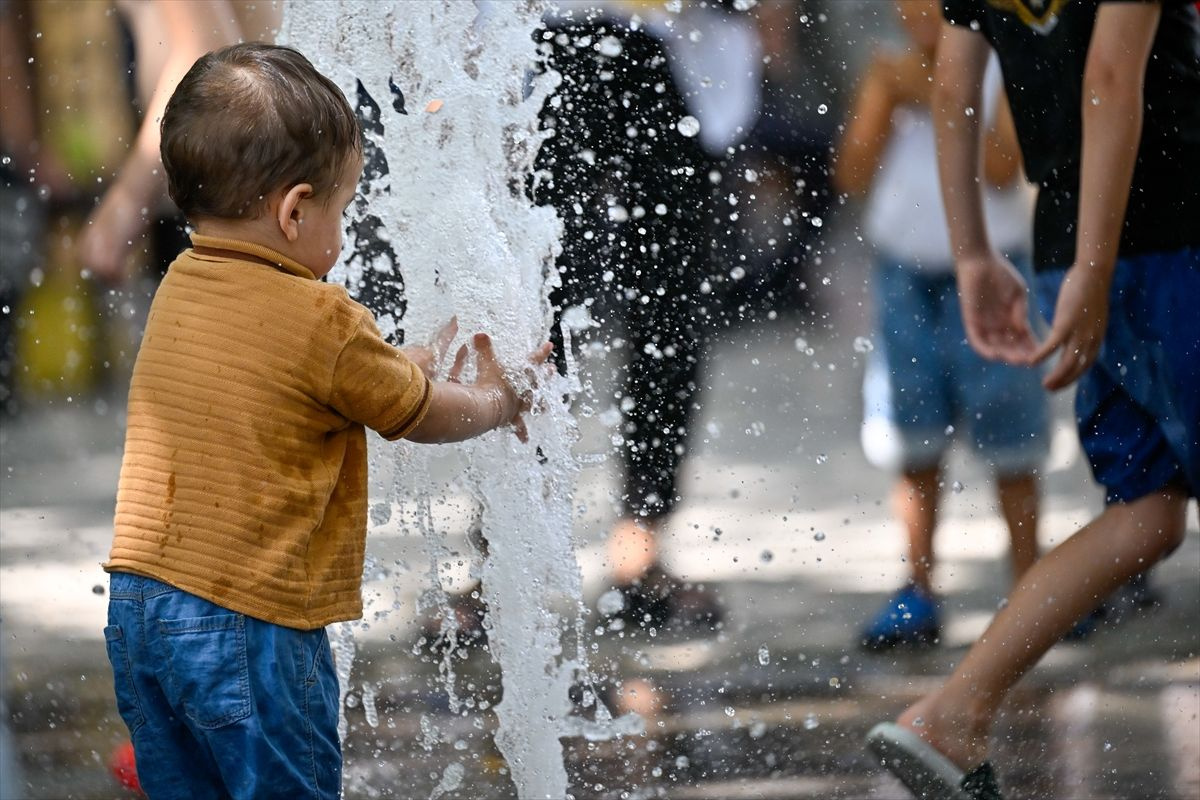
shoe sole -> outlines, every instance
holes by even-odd
[[[941,640],[941,628],[924,631],[912,636],[888,638],[877,637],[860,639],[860,647],[865,650],[875,652],[889,651],[897,649],[923,649],[938,646]]]
[[[956,765],[912,731],[892,723],[879,723],[868,733],[866,740],[867,747],[880,758],[883,766],[900,780],[918,800],[971,800],[971,796],[960,787],[965,774]]]

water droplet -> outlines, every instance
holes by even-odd
[[[763,550],[760,556],[760,560],[764,563],[770,563],[773,559],[773,555],[772,551],[768,550]]]
[[[622,50],[622,45],[619,39],[614,36],[605,36],[596,44],[596,48],[602,55],[610,57],[615,57],[621,54]]]
[[[726,706],[724,710],[725,715],[729,717],[735,717],[736,711],[732,706]]]
[[[749,728],[749,734],[752,739],[758,739],[765,735],[767,728],[766,724],[761,721],[757,721]]]
[[[975,111],[974,107],[968,107],[963,111],[967,117],[972,117],[975,115]]]
[[[808,713],[803,722],[803,727],[807,730],[814,730],[819,727],[819,722],[814,713]]]
[[[1106,741],[1103,746],[1104,752],[1110,752],[1114,749],[1114,745],[1110,741]]]
[[[769,648],[765,645],[763,645],[758,648],[757,655],[758,663],[763,666],[769,665],[770,661],[770,653]]]
[[[822,102],[817,108],[818,114],[823,115],[827,113],[829,109],[827,105]]]
[[[614,616],[624,609],[625,601],[623,594],[618,589],[613,589],[606,592],[600,596],[597,602],[597,609],[602,616]]]
[[[686,137],[694,137],[700,132],[700,123],[694,116],[686,115],[677,122],[676,126],[679,133]]]
[[[854,339],[853,344],[853,349],[859,353],[869,353],[873,351],[874,347],[872,341],[866,337],[859,336]]]
[[[816,531],[813,535],[813,539],[818,542],[824,541],[826,537],[825,533],[821,531]]]
[[[815,460],[818,465],[824,465],[828,460],[828,456],[823,453],[817,455]]]
[[[965,487],[961,482],[956,480],[952,484],[952,491],[957,494],[962,492]]]

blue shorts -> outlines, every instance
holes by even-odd
[[[876,264],[874,286],[878,336],[865,376],[863,443],[868,459],[878,466],[910,470],[930,468],[941,462],[956,427],[967,429],[974,452],[1002,476],[1034,472],[1048,453],[1047,397],[1035,370],[1012,367],[983,359],[967,344],[953,272],[933,272],[882,258]]]
[[[140,782],[152,800],[227,798],[339,798],[342,756],[337,732],[339,695],[337,679],[325,630],[302,631],[264,622],[229,610],[155,580],[124,573],[110,575],[109,624],[104,633],[115,682],[118,710],[131,732]]]
[[[1080,439],[1097,481],[1106,488],[1108,502],[1129,502],[1170,484],[1182,485],[1194,497],[1200,489],[1200,249],[1190,248],[1175,252],[1142,255],[1118,260],[1113,279],[1105,340],[1096,363],[1079,379],[1076,397],[1076,415]],[[1066,269],[1039,273],[1037,281],[1038,301],[1047,320],[1051,318]]]

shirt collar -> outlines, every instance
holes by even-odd
[[[305,279],[316,280],[313,272],[308,268],[276,250],[254,242],[203,235],[193,232],[189,235],[194,246],[231,251],[256,256],[266,260],[285,272]]]

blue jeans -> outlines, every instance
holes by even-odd
[[[886,437],[899,447],[864,441],[868,459],[878,466],[918,470],[935,466],[942,460],[955,426],[966,429],[974,453],[1002,477],[1030,473],[1038,467],[1048,452],[1047,398],[1036,371],[984,360],[967,343],[953,271],[932,271],[882,256],[876,263],[873,282],[878,338],[864,380],[864,411],[868,420],[875,416],[887,421]]]
[[[1106,488],[1108,502],[1130,502],[1170,484],[1183,485],[1194,498],[1200,490],[1200,311],[1200,247],[1171,252],[1139,255],[1118,260],[1111,285],[1109,315],[1104,340],[1096,363],[1079,379],[1075,406],[1080,440],[1098,483]],[[1037,277],[1038,300],[1045,317],[1051,320],[1066,269],[1041,272]]]
[[[339,798],[342,757],[337,733],[339,690],[325,630],[302,631],[268,623],[232,611],[153,579],[117,572],[110,574],[109,624],[103,633],[113,669],[118,709],[132,735],[139,779],[150,800],[206,800],[210,798]]]

